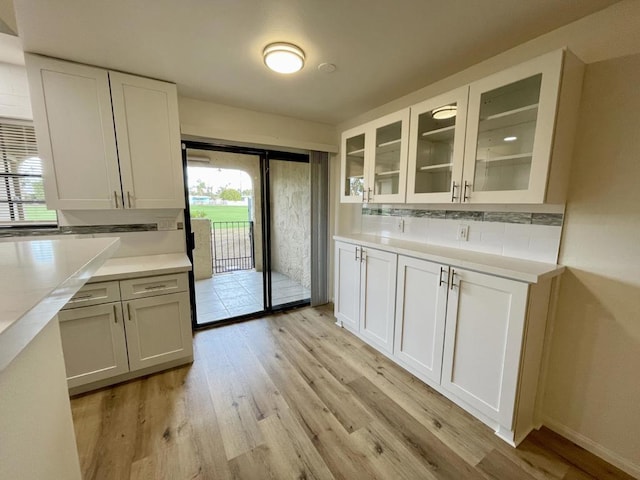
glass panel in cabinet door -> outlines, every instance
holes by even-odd
[[[455,129],[456,123],[457,105],[456,102],[440,106],[419,115],[418,122],[415,182],[414,193],[428,193],[447,192],[451,191]]]
[[[481,95],[479,126],[473,189],[477,191],[496,191],[527,190],[529,186],[534,141],[538,111],[542,73],[487,92]]]
[[[400,163],[401,155],[402,121],[399,121],[376,129],[376,145],[374,169],[374,194],[377,195],[399,194]]]
[[[346,139],[346,163],[344,191],[345,196],[350,197],[362,196],[364,191],[364,164],[365,142],[365,133]]]

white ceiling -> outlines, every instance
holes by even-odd
[[[549,31],[613,4],[616,0],[176,0],[14,0],[18,29],[25,50],[176,82],[181,95],[234,106],[332,124],[336,124],[431,83]],[[306,52],[307,64],[300,73],[290,76],[279,75],[266,70],[261,57],[262,47],[275,40],[298,44]],[[333,73],[321,73],[316,67],[323,62],[335,63],[338,69]]]

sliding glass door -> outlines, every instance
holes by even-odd
[[[268,164],[269,196],[269,219],[270,279],[269,283],[271,296],[272,308],[277,309],[310,301],[311,278],[311,222],[310,171],[308,159],[283,160],[275,156],[269,156]]]
[[[310,184],[308,156],[233,147],[224,147],[187,141],[183,157],[185,168],[185,185],[188,207],[185,211],[185,223],[189,253],[193,263],[192,284],[195,328],[251,318],[264,313],[309,303],[311,276],[310,245]]]

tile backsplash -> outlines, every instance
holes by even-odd
[[[362,210],[361,233],[487,253],[556,264],[558,254],[562,229],[563,213],[508,212],[431,210],[403,208],[373,208],[365,206]],[[458,229],[460,225],[467,225],[469,229],[467,240],[458,239]]]

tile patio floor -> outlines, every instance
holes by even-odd
[[[263,289],[262,272],[250,271],[236,271],[222,274],[218,274],[209,279],[195,281],[196,303],[198,324],[226,319],[263,310]],[[279,272],[272,272],[273,306],[309,298],[311,293],[296,281]]]

